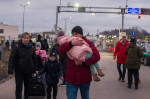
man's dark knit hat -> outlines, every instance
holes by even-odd
[[[81,27],[80,26],[76,26],[72,29],[72,33],[75,32],[79,34],[83,35],[83,31]]]
[[[130,42],[136,42],[136,39],[135,38],[131,38]]]

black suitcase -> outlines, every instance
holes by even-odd
[[[30,87],[29,96],[45,96],[46,95],[45,88],[46,90],[45,85],[43,82],[38,81],[39,78],[36,77],[38,76],[34,77],[33,77],[30,83]]]

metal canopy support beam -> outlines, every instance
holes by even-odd
[[[120,8],[106,7],[81,7],[67,6],[57,6],[56,10],[57,8],[56,15],[56,25],[55,29],[57,33],[58,18],[58,13],[63,12],[70,12],[85,13],[102,13],[117,14],[122,14],[122,30],[120,31],[123,31],[124,25],[124,14],[127,14],[127,9],[125,8]]]
[[[80,7],[66,6],[58,6],[58,10],[59,8],[58,12],[75,12],[90,13],[109,13],[118,14],[122,14],[122,13],[121,9],[123,8],[119,8],[105,7]],[[123,9],[125,9],[124,7]]]
[[[124,20],[125,8],[123,8],[121,9],[122,17],[122,27],[121,32],[123,32],[124,28]]]

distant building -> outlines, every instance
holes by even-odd
[[[1,23],[0,24],[0,41],[5,41],[10,40],[8,41],[14,40],[18,40],[19,27],[18,26],[14,26]]]

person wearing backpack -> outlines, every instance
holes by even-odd
[[[40,75],[44,73],[46,73],[45,76],[46,76],[47,90],[47,99],[51,99],[51,92],[53,88],[53,99],[56,99],[57,95],[57,91],[58,91],[57,85],[59,81],[59,78],[63,80],[63,75],[61,65],[59,61],[57,59],[57,55],[56,51],[53,51],[53,49],[50,53],[50,58],[48,60],[45,64],[43,68],[43,69],[38,72],[35,72],[39,75]]]
[[[12,78],[14,74],[13,71],[15,71],[15,79],[16,89],[15,96],[16,94],[16,99],[22,99],[22,88],[23,90],[22,86],[24,82],[24,99],[28,99],[29,95],[30,81],[32,77],[32,74],[36,73],[36,56],[34,48],[33,49],[32,44],[29,43],[30,36],[29,33],[25,32],[24,34],[23,32],[21,39],[13,48],[10,55],[8,66],[8,73],[10,78]]]
[[[126,62],[126,66],[128,70],[128,88],[131,89],[132,79],[132,75],[134,75],[135,87],[135,89],[138,89],[138,85],[139,75],[139,71],[141,63],[140,59],[143,55],[142,50],[141,51],[140,47],[136,46],[136,39],[135,38],[131,38],[129,46],[126,48],[125,54],[128,55],[127,58]]]

